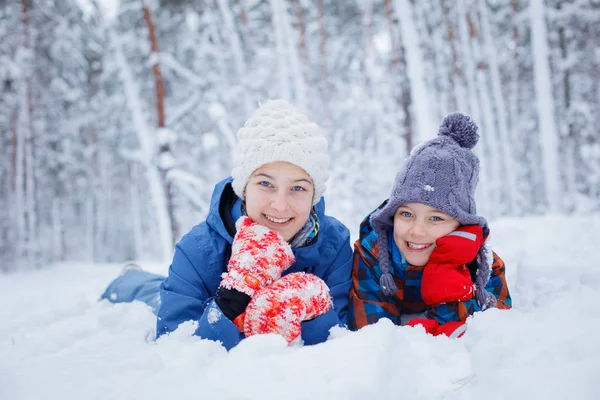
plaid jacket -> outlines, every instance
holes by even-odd
[[[354,254],[348,318],[348,325],[351,330],[357,330],[367,325],[375,323],[382,318],[387,318],[397,325],[401,325],[401,314],[424,313],[426,318],[435,319],[442,324],[451,321],[463,321],[473,313],[481,310],[475,299],[464,302],[451,302],[429,307],[421,298],[421,280],[424,267],[418,267],[407,264],[394,242],[392,233],[390,231],[389,248],[385,250],[390,252],[390,270],[395,280],[398,290],[395,296],[385,296],[379,284],[381,273],[378,260],[379,249],[377,237],[369,221],[370,215],[365,218],[361,224],[359,239],[354,243]],[[493,263],[490,278],[486,286],[486,290],[494,295],[497,301],[496,308],[509,309],[512,304],[505,277],[505,269],[503,261],[493,252]]]

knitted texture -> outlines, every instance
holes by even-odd
[[[436,246],[431,255],[423,273],[421,288],[422,299],[430,305],[456,301],[467,301],[475,296],[475,287],[472,281],[471,276],[466,264],[475,259],[483,243],[483,233],[480,225],[468,225],[461,227],[447,235],[440,238],[436,241]]]
[[[244,332],[247,337],[253,335],[274,333],[283,336],[289,344],[301,335],[301,322],[312,319],[327,312],[332,306],[332,300],[329,293],[329,289],[323,280],[315,275],[300,272],[287,275],[274,283],[258,292],[245,310]]]
[[[261,289],[269,285],[281,277],[282,272],[294,263],[294,255],[290,246],[279,234],[261,225],[254,223],[249,217],[243,216],[236,222],[237,231],[232,246],[232,251],[228,266],[228,272],[224,274],[220,286],[230,289],[235,289],[252,297]]]
[[[414,148],[397,175],[387,204],[371,215],[371,223],[379,238],[380,249],[387,248],[387,231],[393,228],[393,217],[399,206],[408,203],[421,203],[440,210],[455,219],[462,225],[470,225],[475,224],[487,227],[487,221],[476,213],[475,193],[479,172],[479,159],[471,150],[479,140],[478,127],[469,116],[461,114],[451,114],[444,119],[439,129],[437,137]],[[396,294],[397,288],[389,272],[389,252],[380,251],[380,265],[382,272],[380,281],[386,295]]]
[[[278,161],[285,161],[300,167],[305,170],[312,179],[314,184],[313,204],[318,202],[325,191],[328,177],[329,157],[327,152],[328,142],[321,133],[319,126],[312,122],[295,108],[284,100],[269,100],[254,113],[237,133],[238,141],[235,151],[232,175],[233,179],[232,186],[237,196],[244,199],[244,190],[253,172],[262,165]]]
[[[492,249],[486,241],[479,251],[477,257],[479,267],[476,272],[475,287],[475,296],[478,304],[482,310],[494,307],[497,307],[497,298],[485,288],[488,284],[493,267],[494,258]]]

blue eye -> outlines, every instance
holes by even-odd
[[[409,218],[413,216],[412,215],[410,212],[406,211],[402,211],[400,214],[401,216]]]
[[[261,186],[268,188],[272,186],[270,182],[266,181],[260,181],[258,184]]]
[[[306,189],[301,186],[295,186],[291,189],[294,191],[300,192],[301,191],[306,191]]]

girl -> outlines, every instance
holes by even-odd
[[[196,336],[221,342],[229,350],[243,338],[255,334],[277,333],[290,342],[300,338],[306,345],[326,341],[330,327],[346,323],[352,256],[348,229],[337,220],[324,214],[323,194],[328,174],[327,142],[317,126],[284,100],[268,101],[239,129],[232,176],[216,185],[207,218],[185,235],[177,245],[167,279],[135,268],[126,268],[123,274],[109,285],[102,297],[114,303],[141,300],[152,306],[157,314],[157,337],[175,330],[183,321],[197,321]]]
[[[461,336],[466,330],[465,319],[474,313],[492,307],[511,308],[511,300],[505,279],[504,264],[498,256],[484,245],[489,233],[487,221],[477,214],[474,195],[479,173],[479,160],[471,150],[479,140],[478,129],[470,117],[460,114],[452,114],[444,119],[437,137],[413,149],[396,178],[390,198],[363,220],[355,246],[348,323],[350,329],[357,330],[382,318],[389,318],[397,325],[422,325],[428,333],[435,335],[443,334],[453,337]]]

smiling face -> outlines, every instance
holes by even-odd
[[[314,186],[311,178],[303,169],[293,164],[279,161],[265,164],[253,172],[245,189],[246,212],[253,221],[277,232],[287,241],[293,238],[296,233],[302,228],[308,219],[312,208]]]
[[[460,225],[458,221],[444,213],[436,209],[421,203],[408,203],[399,207],[394,216],[394,240],[397,246],[406,259],[409,264],[416,266],[425,266],[435,246],[435,241],[444,236],[457,229]]]

